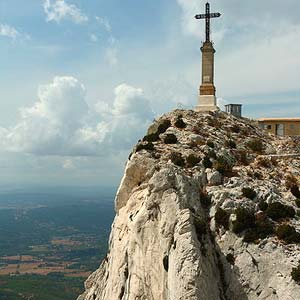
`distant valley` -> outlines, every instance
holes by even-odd
[[[98,267],[101,260],[106,255],[108,236],[114,215],[113,206],[113,197],[114,191],[109,192],[73,190],[59,193],[31,192],[8,192],[0,195],[0,300],[17,300],[21,299],[42,300],[74,299],[83,288],[83,282],[88,275]]]

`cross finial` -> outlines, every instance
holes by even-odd
[[[219,13],[210,13],[210,5],[207,1],[206,6],[206,13],[204,14],[200,14],[195,16],[196,19],[205,19],[206,21],[206,42],[210,42],[210,19],[212,18],[216,18],[221,16],[221,14]]]

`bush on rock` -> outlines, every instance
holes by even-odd
[[[290,218],[294,217],[296,212],[295,211],[293,207],[285,205],[279,202],[275,202],[270,204],[269,203],[267,210],[266,208],[266,213],[268,217],[275,221],[286,218]]]

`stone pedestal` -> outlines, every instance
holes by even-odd
[[[201,112],[210,111],[215,111],[219,110],[219,107],[217,105],[217,101],[216,96],[212,95],[200,95],[199,98],[199,104],[195,107],[195,111]]]

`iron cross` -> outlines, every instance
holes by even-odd
[[[196,19],[205,19],[206,21],[206,41],[209,42],[210,40],[210,19],[212,18],[216,18],[221,16],[221,14],[219,13],[210,13],[210,4],[208,3],[206,3],[206,13],[204,14],[200,14],[195,16]]]

